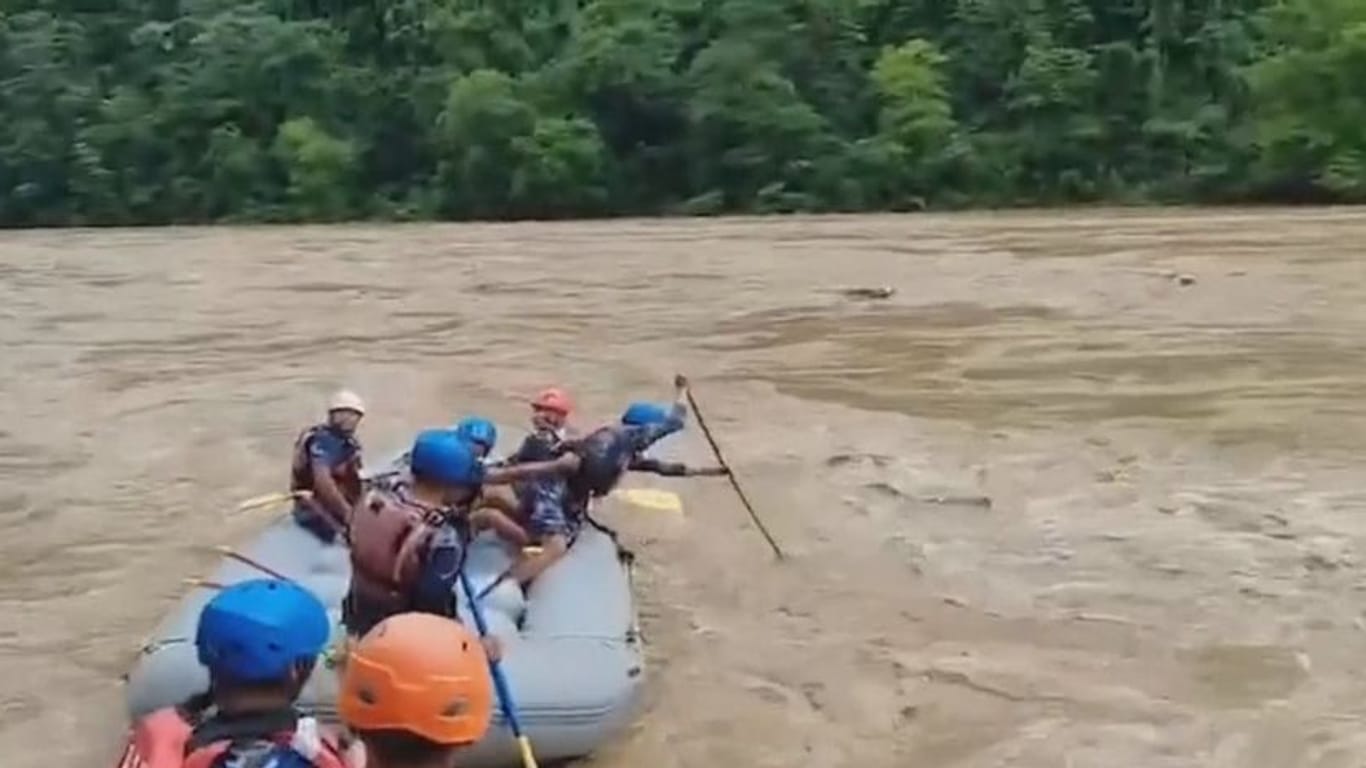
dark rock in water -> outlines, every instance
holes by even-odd
[[[892,458],[886,455],[867,453],[842,453],[829,456],[825,462],[827,466],[832,468],[844,466],[856,463],[870,462],[877,467],[885,467],[891,463]]]
[[[859,299],[880,300],[889,298],[895,294],[896,289],[889,286],[881,286],[879,287],[861,287],[840,289],[840,293],[847,298]]]

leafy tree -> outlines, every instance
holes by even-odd
[[[1366,200],[1366,6],[1358,0],[627,0],[25,0],[6,0],[0,20],[0,224],[12,226],[392,217],[499,218],[628,214],[868,210],[1095,201]]]

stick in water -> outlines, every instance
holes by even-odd
[[[687,400],[697,420],[699,428],[710,445],[717,461],[721,467],[727,470],[727,476],[740,501],[746,509],[750,517],[773,551],[777,559],[781,560],[785,558],[785,554],[759,517],[738,482],[733,471],[726,462],[719,446],[707,426],[702,412],[690,389],[686,393]]]

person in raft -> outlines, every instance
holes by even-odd
[[[498,430],[491,420],[477,416],[471,416],[458,421],[453,431],[472,449],[476,457],[485,468],[485,482],[480,494],[467,502],[465,512],[472,515],[476,528],[492,528],[507,542],[519,549],[529,541],[526,531],[516,520],[519,515],[519,503],[514,495],[496,487],[506,482],[500,469],[503,462],[495,459],[493,452],[497,445]]]
[[[474,448],[476,455],[485,466],[497,466],[504,463],[493,454],[498,438],[498,430],[491,420],[478,416],[470,416],[462,419],[455,424],[454,432]]]
[[[670,407],[644,401],[633,403],[624,412],[618,424],[604,426],[581,438],[566,441],[557,449],[558,455],[550,460],[514,465],[503,470],[499,480],[519,481],[551,475],[563,478],[565,492],[563,502],[557,508],[547,505],[532,516],[530,536],[542,546],[542,552],[519,563],[511,575],[526,586],[564,555],[587,516],[591,500],[609,494],[627,470],[649,472],[664,476],[721,476],[727,474],[726,468],[692,468],[680,463],[660,461],[643,455],[651,446],[684,427],[688,387],[687,378],[679,374],[675,379],[675,399]]]
[[[503,462],[503,468],[530,463],[551,461],[564,452],[568,429],[567,422],[572,409],[572,402],[566,393],[558,388],[548,388],[539,393],[531,402],[531,429],[518,449]],[[535,545],[556,547],[559,543],[552,538],[563,532],[564,507],[566,492],[566,480],[560,473],[547,473],[535,477],[514,482],[513,489],[519,511],[518,519],[528,531],[528,540]]]
[[[471,537],[483,521],[472,507],[479,502],[486,471],[468,444],[451,429],[429,429],[418,434],[411,449],[411,484],[394,490],[372,489],[357,507],[351,522],[351,581],[342,606],[342,620],[351,639],[363,636],[386,618],[412,610],[457,618],[455,591]],[[486,652],[495,658],[501,653],[495,637],[486,639]]]
[[[340,681],[338,713],[343,724],[357,737],[364,753],[355,768],[456,768],[458,750],[478,742],[489,729],[494,694],[485,653],[478,639],[456,622],[430,614],[404,613],[385,619],[357,642],[350,653]]]
[[[126,768],[345,768],[342,748],[310,718],[302,717],[293,706],[329,638],[330,622],[323,604],[312,593],[291,582],[261,579],[241,582],[224,588],[207,603],[199,618],[194,642],[199,662],[209,671],[209,689],[180,706],[156,711],[135,723],[118,767]]]
[[[362,494],[361,467],[361,446],[354,433],[365,413],[364,401],[352,391],[343,390],[334,394],[328,404],[327,420],[304,430],[295,441],[292,460],[290,491],[295,494],[294,520],[325,543],[334,543],[340,535],[345,540],[351,510]]]

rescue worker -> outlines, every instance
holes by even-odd
[[[340,747],[320,730],[316,721],[300,715],[293,706],[329,637],[330,622],[323,604],[310,592],[291,582],[261,579],[242,582],[224,588],[202,609],[194,640],[199,662],[209,670],[209,690],[178,707],[156,711],[136,723],[119,765],[152,768],[344,768]]]
[[[564,532],[560,521],[565,520],[566,479],[562,474],[550,473],[523,480],[512,484],[518,508],[518,520],[527,531],[527,538],[530,543],[543,548],[548,544],[554,549],[559,543],[552,538]],[[572,410],[572,404],[567,394],[559,388],[549,388],[539,393],[531,402],[531,429],[518,450],[507,459],[505,466],[554,460],[564,451],[568,418]]]
[[[501,471],[499,479],[516,481],[556,474],[564,479],[565,497],[557,511],[547,505],[529,525],[530,537],[542,547],[542,552],[519,563],[513,575],[525,586],[564,555],[587,517],[591,500],[609,494],[626,471],[642,471],[667,476],[723,476],[729,471],[724,468],[692,468],[680,463],[662,461],[644,456],[645,451],[658,441],[682,429],[686,414],[687,378],[679,374],[675,379],[675,400],[671,407],[645,402],[632,403],[621,416],[620,424],[604,426],[580,439],[567,441],[559,449],[559,455],[550,460],[511,466]]]
[[[428,429],[417,435],[410,453],[411,483],[391,490],[373,489],[357,508],[352,524],[351,583],[343,604],[343,621],[351,637],[361,637],[389,616],[411,611],[426,612],[453,618],[457,616],[455,590],[475,521],[469,510],[480,494],[485,471],[469,446],[451,429]],[[497,641],[490,637],[487,650],[491,656],[498,656]]]
[[[572,412],[572,401],[562,389],[551,387],[540,392],[531,402],[532,413],[531,420],[533,434],[555,438],[561,442],[569,437],[568,418]]]
[[[325,543],[334,543],[339,535],[345,540],[351,510],[362,494],[361,469],[361,445],[354,434],[365,412],[365,405],[359,396],[348,390],[342,390],[333,395],[328,405],[327,421],[304,430],[295,441],[290,488],[295,495],[294,520]]]
[[[338,713],[343,724],[358,737],[364,751],[364,768],[456,768],[458,749],[477,743],[489,728],[494,696],[486,655],[478,639],[460,625],[448,619],[421,613],[403,613],[384,620],[357,642],[350,654],[340,682]]]
[[[471,416],[463,419],[456,424],[454,428],[455,432],[475,449],[476,456],[486,465],[492,465],[500,463],[492,455],[497,442],[498,434],[497,428],[490,420],[476,416]]]
[[[490,486],[503,483],[496,469],[489,469],[486,473],[483,487],[478,497],[470,501],[469,510],[474,529],[492,528],[508,543],[519,549],[529,541],[526,531],[518,522],[519,505],[517,499],[510,493]],[[477,415],[460,420],[455,427],[455,433],[471,447],[476,456],[486,468],[496,468],[505,462],[494,458],[493,452],[496,446],[498,431],[492,421]]]

